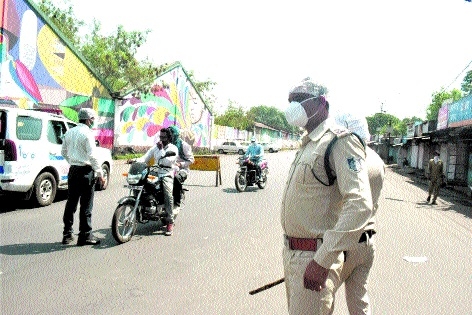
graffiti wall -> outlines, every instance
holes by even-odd
[[[128,95],[117,109],[115,120],[117,124],[115,130],[115,146],[153,146],[158,140],[160,129],[168,127],[174,124],[180,128],[182,137],[194,147],[210,147],[211,131],[211,114],[189,80],[185,71],[180,64],[177,64],[168,71],[156,79],[152,86],[150,93],[138,95],[134,93]]]
[[[77,111],[83,107],[92,108],[98,112],[98,118],[96,124],[98,138],[104,147],[113,147],[114,115],[114,102],[105,88],[78,56],[54,31],[37,11],[34,6],[25,0],[1,0],[0,12],[2,16],[0,34],[0,105],[14,106],[29,109],[36,108],[54,111],[59,108],[65,116],[72,120],[77,121]]]

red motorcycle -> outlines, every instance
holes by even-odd
[[[255,162],[252,161],[250,157],[239,157],[237,163],[240,167],[236,174],[235,179],[235,186],[239,193],[245,191],[246,187],[251,186],[257,185],[260,189],[264,189],[266,185],[267,181],[268,171],[268,162],[264,159],[260,162],[261,172],[260,178],[257,178],[256,171],[256,167]]]

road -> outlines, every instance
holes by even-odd
[[[118,161],[114,166],[109,189],[96,193],[93,217],[94,234],[103,241],[99,246],[61,246],[62,228],[62,214],[65,204],[65,195],[61,194],[56,202],[45,208],[35,208],[4,197],[0,198],[0,246],[1,314],[269,314],[287,314],[284,284],[252,296],[247,292],[283,276],[281,261],[282,233],[279,221],[281,194],[294,151],[267,154],[270,170],[270,178],[265,190],[251,188],[239,194],[234,187],[234,176],[237,168],[235,155],[221,155],[223,185],[215,188],[215,173],[194,171],[188,181],[187,205],[178,218],[174,234],[169,238],[157,231],[155,222],[139,226],[136,235],[129,243],[117,245],[111,235],[110,224],[116,201],[127,192],[122,186],[126,180],[119,174],[128,170],[128,165]],[[447,191],[438,199],[439,205],[435,207],[424,204],[426,187],[413,183],[408,178],[389,169],[378,216],[377,255],[369,285],[376,314],[470,314],[472,296],[470,259],[472,220],[469,203],[461,204],[461,198]],[[341,289],[337,297],[335,314],[348,314]],[[426,262],[414,263],[405,261],[404,257],[426,257]]]

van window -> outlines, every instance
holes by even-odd
[[[47,136],[48,141],[54,144],[62,144],[64,135],[67,130],[65,125],[64,122],[58,121],[48,121]]]
[[[42,120],[40,119],[28,116],[17,116],[17,126],[16,130],[18,140],[39,140],[41,136],[42,124]]]

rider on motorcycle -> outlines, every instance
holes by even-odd
[[[256,170],[257,181],[261,181],[261,168],[260,163],[263,159],[264,151],[261,145],[256,142],[256,138],[253,136],[251,139],[251,143],[248,147],[247,151],[244,155],[245,159],[249,157],[250,161],[254,163]]]
[[[157,145],[152,147],[140,158],[136,160],[139,162],[143,162],[149,165],[152,160],[157,165],[162,167],[158,169],[158,174],[162,179],[162,184],[164,195],[164,201],[167,214],[167,226],[165,234],[169,236],[173,234],[174,216],[173,184],[174,178],[174,168],[178,153],[177,147],[171,143],[172,135],[168,128],[164,128],[160,130],[160,141],[155,144]],[[173,156],[164,157],[167,151],[171,151],[176,154]]]
[[[174,200],[174,206],[175,204],[174,212],[177,213],[180,209],[181,203],[182,183],[186,180],[188,176],[190,171],[189,166],[195,161],[194,156],[192,150],[192,146],[185,141],[180,137],[180,129],[176,126],[170,126],[169,129],[172,134],[172,143],[178,148],[178,153],[176,163],[177,168],[174,180],[174,186],[173,190]]]

